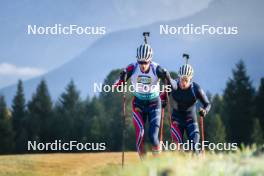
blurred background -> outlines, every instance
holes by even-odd
[[[154,60],[171,72],[177,72],[179,66],[185,62],[181,57],[184,52],[191,54],[190,64],[194,67],[194,79],[208,94],[213,104],[212,110],[206,121],[206,137],[211,142],[226,141],[249,144],[256,143],[263,143],[264,112],[262,107],[264,87],[263,31],[263,4],[261,0],[246,1],[232,0],[204,0],[200,1],[190,0],[184,1],[178,0],[138,1],[128,2],[119,0],[101,1],[80,0],[76,1],[53,1],[49,0],[45,1],[22,0],[20,1],[0,1],[0,8],[0,96],[0,118],[1,142],[0,147],[2,153],[26,152],[25,147],[27,140],[36,140],[44,142],[60,139],[67,141],[71,139],[77,139],[81,141],[107,141],[108,149],[112,151],[120,150],[121,126],[121,96],[114,94],[94,94],[93,89],[94,82],[113,83],[118,77],[120,70],[130,63],[135,62],[136,49],[142,42],[142,32],[150,31],[150,43],[154,51]],[[106,35],[27,35],[27,26],[35,24],[41,26],[53,26],[54,24],[86,26],[106,26]],[[198,26],[206,24],[214,26],[238,26],[239,35],[160,35],[160,25],[167,25],[174,26],[184,26],[189,23]],[[134,130],[130,122],[130,115],[128,112],[127,149],[134,150],[134,141],[129,139],[134,138]],[[169,139],[169,132],[164,131]]]

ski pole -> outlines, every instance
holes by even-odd
[[[125,157],[124,151],[125,149],[125,133],[126,117],[126,95],[124,90],[123,92],[123,119],[122,123],[123,121],[122,126],[122,168],[124,167]],[[122,86],[125,86],[127,75],[125,72],[124,81],[124,85]]]
[[[183,53],[183,56],[182,57],[186,59],[186,63],[187,65],[190,58],[189,54]]]
[[[161,119],[161,123],[160,136],[160,143],[164,142],[163,141],[163,131],[164,117],[164,111],[165,111],[163,107],[162,106]]]
[[[143,32],[144,39],[144,43],[147,44],[147,37],[151,36],[150,35],[150,32]]]
[[[166,92],[167,103],[167,107],[169,118],[169,122],[170,128],[169,126],[170,132],[172,127],[171,120],[172,120],[171,116],[171,112],[170,101],[168,91],[164,91]],[[166,78],[165,80],[165,85],[168,85]],[[173,143],[173,138],[171,133],[171,140]]]
[[[203,117],[204,116],[200,115],[200,119],[201,133],[202,141],[202,145],[203,147],[204,139],[204,126]],[[205,154],[204,149],[202,146],[202,154],[204,155]]]

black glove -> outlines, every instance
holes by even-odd
[[[127,74],[126,70],[123,70],[120,74],[120,78],[122,81],[123,79],[125,83],[127,80]]]
[[[205,109],[201,108],[200,107],[199,114],[200,116],[205,117],[207,113]]]

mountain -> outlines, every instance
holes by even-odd
[[[89,26],[105,26],[107,33],[148,24],[152,23],[158,20],[163,20],[174,19],[193,14],[207,6],[210,0],[203,0],[198,3],[194,0],[180,1],[182,0],[158,0],[154,3],[150,0],[146,0],[143,2],[139,0],[130,1],[110,0],[106,1],[102,0],[92,1],[94,0],[78,0],[74,1],[68,0],[47,0],[43,1],[29,0],[23,0],[7,1],[0,1],[0,36],[1,40],[0,45],[0,63],[5,62],[21,66],[39,67],[48,71],[54,69],[70,60],[82,52],[95,41],[102,36],[100,35],[36,35],[28,35],[27,32],[28,25],[35,25],[43,27],[51,27],[58,23],[63,26],[76,25],[84,27]],[[189,7],[190,3],[194,6]]]
[[[142,43],[142,31],[151,31],[150,43],[154,50],[154,60],[169,70],[177,71],[180,65],[184,63],[181,57],[182,53],[186,52],[191,55],[190,63],[193,65],[195,74],[194,80],[200,84],[204,89],[214,93],[221,93],[225,86],[225,84],[231,74],[235,64],[238,60],[243,59],[254,84],[257,85],[260,77],[264,75],[263,67],[264,63],[263,55],[264,55],[263,47],[264,42],[262,30],[264,26],[262,18],[263,14],[262,10],[263,2],[259,0],[247,1],[241,1],[235,0],[231,1],[225,0],[215,0],[205,9],[193,15],[181,19],[158,22],[150,25],[113,32],[97,40],[87,49],[69,62],[43,76],[29,80],[25,82],[25,87],[27,99],[30,98],[40,80],[44,78],[47,80],[52,97],[56,99],[70,80],[73,79],[81,91],[83,97],[94,95],[93,90],[93,82],[102,82],[107,74],[113,69],[125,67],[128,64],[135,61],[136,48]],[[239,31],[237,35],[176,35],[160,35],[160,25],[168,25],[172,27],[183,26],[187,24],[192,24],[195,26],[207,25],[216,26],[237,26]],[[0,93],[5,95],[10,103],[16,89],[15,85],[0,90]]]

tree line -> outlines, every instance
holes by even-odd
[[[46,143],[58,140],[65,142],[72,140],[84,143],[89,142],[105,142],[108,151],[120,151],[122,138],[122,94],[116,92],[110,93],[102,92],[97,96],[81,99],[80,94],[73,80],[69,82],[64,91],[55,102],[52,101],[46,81],[43,78],[40,82],[30,100],[26,101],[24,96],[23,83],[21,80],[18,81],[16,94],[13,99],[11,107],[7,107],[4,96],[0,96],[0,154],[17,153],[28,153],[27,148],[28,141],[34,141]],[[227,80],[226,86],[222,95],[211,95],[208,93],[213,108],[205,119],[205,139],[211,142],[233,142],[249,145],[254,143],[259,144],[263,144],[264,140],[264,110],[263,106],[264,98],[264,78],[261,78],[259,88],[254,88],[249,76],[247,74],[245,65],[243,61],[239,61],[233,70],[232,77]],[[135,150],[135,134],[131,116],[131,107],[132,95],[127,93],[127,109],[125,141],[126,150]],[[104,85],[112,85],[119,76],[121,69],[117,69],[110,72],[104,81]],[[168,113],[165,113],[164,135],[165,140],[170,140]],[[176,78],[176,72],[171,74]]]

